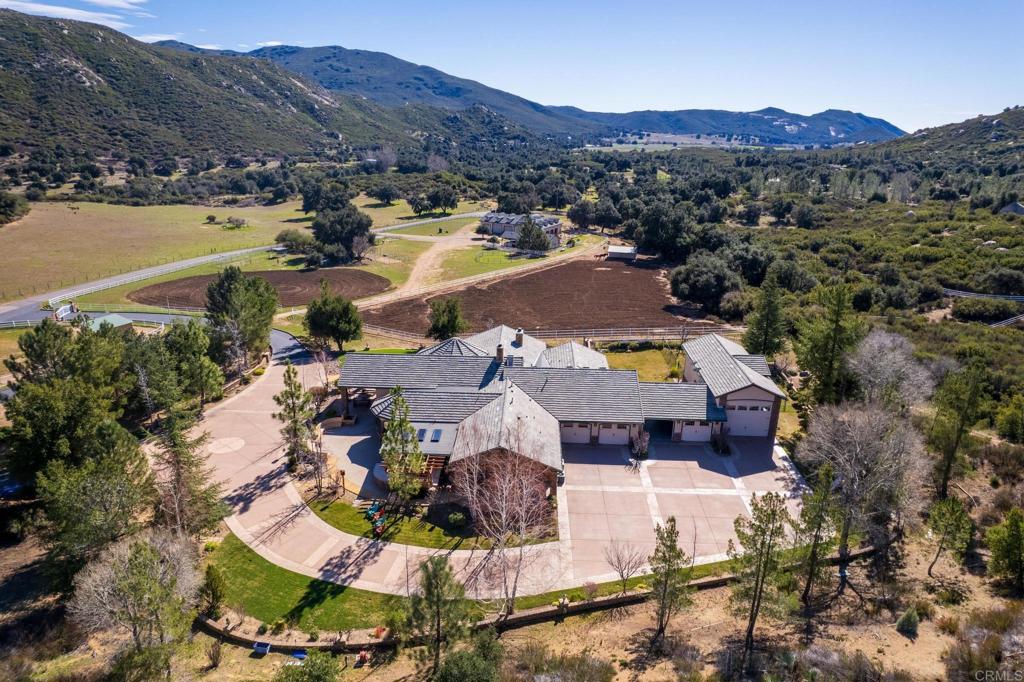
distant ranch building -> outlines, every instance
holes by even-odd
[[[630,261],[635,261],[637,258],[637,248],[633,246],[619,245],[613,245],[615,244],[607,246],[607,259],[616,259]]]
[[[480,224],[488,233],[502,238],[514,243],[518,241],[519,231],[528,217],[524,214],[512,214],[496,212],[489,212],[481,218]],[[541,228],[550,240],[552,248],[559,246],[561,242],[562,223],[559,218],[532,213],[529,217],[535,225]]]

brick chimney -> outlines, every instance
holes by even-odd
[[[504,348],[503,344],[499,343],[496,349],[496,360],[499,365],[503,364],[505,356]]]
[[[517,328],[515,331],[515,343],[520,346],[522,346],[524,342],[524,332],[523,328]]]

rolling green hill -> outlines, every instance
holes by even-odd
[[[71,147],[145,154],[170,153],[189,154],[210,149],[221,153],[292,152],[347,142],[356,144],[404,138],[403,128],[371,103],[333,95],[264,60],[198,55],[147,45],[106,27],[72,21],[47,19],[0,9],[0,141],[30,146],[60,142]]]

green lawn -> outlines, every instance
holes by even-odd
[[[200,275],[214,274],[218,273],[229,265],[238,266],[244,271],[288,270],[301,269],[304,265],[304,258],[300,256],[284,255],[268,252],[261,252],[227,262],[223,261],[205,264],[156,277],[89,294],[78,298],[77,302],[81,304],[120,304],[137,305],[127,298],[128,293],[153,284]]]
[[[652,349],[643,351],[606,353],[610,369],[637,369],[639,381],[662,382],[670,380],[669,374],[672,368],[673,364],[677,364],[681,373],[682,369],[683,356],[681,351],[674,351],[667,349]]]
[[[198,256],[272,243],[276,234],[285,228],[305,224],[297,202],[268,206],[214,208],[188,205],[134,207],[96,203],[34,202],[26,218],[4,226],[0,233],[0,253],[4,254],[4,267],[0,269],[0,301],[11,300],[125,272]],[[230,215],[245,218],[249,225],[239,229],[226,229],[223,225],[206,223],[206,216],[213,214],[222,222]]]
[[[475,224],[479,222],[479,218],[460,218],[434,223],[401,228],[388,231],[386,234],[402,234],[424,236],[443,236],[456,233],[467,225]]]
[[[400,286],[407,280],[417,258],[424,252],[432,246],[432,242],[400,239],[378,238],[378,244],[371,249],[370,257],[383,259],[359,267],[370,272],[384,277],[391,281],[394,287]]]
[[[209,560],[223,570],[228,587],[226,601],[227,605],[269,624],[279,619],[294,619],[303,628],[313,627],[324,630],[338,630],[376,627],[383,624],[385,614],[398,597],[346,587],[297,574],[274,565],[259,556],[234,535],[229,534],[210,555]],[[518,610],[551,604],[564,595],[572,602],[582,601],[587,597],[582,587],[517,598],[516,603]],[[723,561],[694,567],[691,575],[694,580],[728,571],[729,561]],[[597,594],[601,596],[615,594],[621,589],[619,581],[597,584]],[[632,589],[650,586],[650,576],[639,576],[630,580],[627,585]],[[482,617],[484,613],[482,606],[474,616]]]
[[[553,252],[548,256],[544,256],[539,259],[516,255],[498,249],[486,249],[481,245],[453,251],[448,254],[441,263],[440,272],[436,277],[436,281],[443,281],[517,267],[556,255],[580,249],[603,240],[595,235],[582,235],[575,238],[575,246]]]
[[[292,572],[274,565],[259,556],[234,535],[230,533],[210,555],[209,560],[223,570],[228,586],[226,604],[268,624],[280,619],[297,621],[300,627],[328,630],[339,630],[376,627],[384,624],[385,615],[393,598],[388,595],[345,587]]]
[[[486,546],[482,540],[468,531],[453,528],[447,522],[447,514],[455,509],[442,508],[432,512],[429,519],[415,517],[391,515],[383,539],[398,543],[432,548],[449,549],[473,549]],[[347,533],[367,538],[374,538],[373,527],[362,512],[347,502],[339,500],[310,500],[309,505],[316,515],[330,525]],[[395,352],[404,353],[405,351],[391,349]],[[385,350],[374,351],[380,353]]]
[[[5,359],[14,354],[19,353],[18,340],[23,334],[30,330],[30,328],[17,328],[15,329],[8,329],[0,330],[0,360]],[[0,369],[0,374],[6,373],[6,369]]]
[[[401,199],[389,206],[381,203],[377,200],[369,197],[364,194],[360,194],[352,201],[358,208],[372,218],[374,227],[393,225],[403,222],[427,219],[444,215],[440,213],[423,214],[418,216],[412,211],[407,201]],[[458,207],[450,213],[454,214],[487,210],[487,206],[484,202],[470,201],[460,201]]]

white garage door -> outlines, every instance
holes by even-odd
[[[687,421],[683,423],[682,440],[684,441],[705,442],[710,441],[712,430],[710,423],[706,422],[692,421]]]
[[[567,443],[573,443],[586,444],[590,442],[590,425],[585,423],[567,423],[561,425],[561,441]]]
[[[601,444],[620,445],[628,444],[629,440],[629,429],[627,424],[601,424],[600,429],[598,442]]]
[[[751,436],[762,437],[768,435],[771,418],[771,407],[762,403],[734,404],[730,403],[727,410],[727,420],[729,434],[735,436]]]

